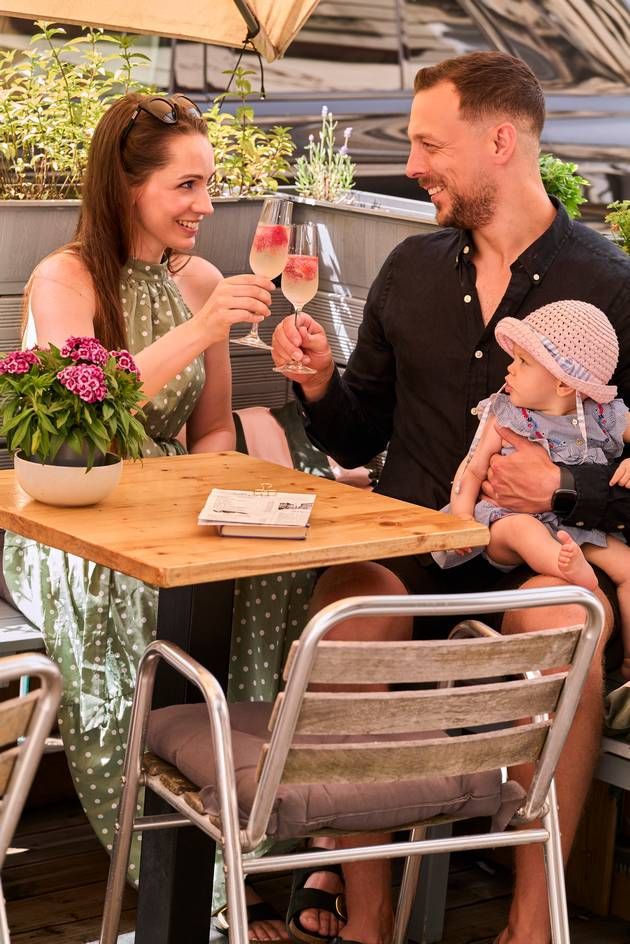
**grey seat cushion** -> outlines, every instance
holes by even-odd
[[[322,829],[333,829],[347,832],[395,829],[443,814],[455,818],[491,816],[499,828],[507,823],[523,797],[523,790],[512,781],[502,785],[499,771],[485,771],[461,776],[444,776],[383,783],[331,784],[287,784],[279,787],[267,833],[271,837],[279,839],[307,836]],[[219,810],[210,727],[205,704],[169,707],[151,712],[147,735],[147,747],[154,753],[179,769],[183,775],[199,787],[205,811],[215,818]],[[263,744],[269,741],[268,725],[272,704],[260,703],[237,703],[230,706],[233,750],[241,825],[246,825],[257,786],[256,773]],[[356,741],[358,738],[340,737],[338,741]],[[304,743],[321,740],[305,736]]]

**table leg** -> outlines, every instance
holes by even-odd
[[[187,827],[144,832],[142,843],[139,892],[135,944],[207,944],[209,935],[215,843],[198,829]],[[227,683],[233,601],[233,580],[199,586],[159,590],[158,638],[175,642],[212,671],[224,687]],[[199,691],[166,666],[160,666],[156,680],[153,707],[199,700]],[[168,805],[147,790],[145,802],[145,814],[155,814],[169,811]]]

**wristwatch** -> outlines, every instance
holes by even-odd
[[[560,517],[565,517],[570,515],[574,510],[577,500],[577,492],[574,477],[570,470],[564,466],[560,466],[560,487],[553,492],[551,507],[552,511]]]

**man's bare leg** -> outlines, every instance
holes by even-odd
[[[360,941],[364,944],[383,944],[391,935],[393,920],[390,866],[388,861],[377,860],[370,862],[353,863],[343,866],[348,921],[338,933],[343,939]],[[330,603],[353,595],[406,594],[406,588],[394,574],[379,564],[368,562],[329,568],[318,581],[313,597],[310,610],[313,614]],[[327,635],[326,639],[393,641],[411,638],[412,620],[406,617],[388,618],[377,618],[349,620],[336,627]],[[327,912],[309,909],[300,914],[301,923],[308,931],[328,936],[336,923]],[[334,873],[318,872],[308,880],[307,886],[333,892],[337,890],[338,877]],[[359,845],[376,844],[387,841],[388,836],[375,834],[341,838],[338,843],[345,847]]]
[[[556,780],[563,851],[565,863],[568,857],[591,781],[601,742],[603,683],[602,659],[605,643],[612,629],[612,612],[609,603],[601,592],[597,591],[606,609],[606,625],[597,656],[594,660],[583,690],[582,698],[557,769]],[[515,854],[515,888],[507,926],[498,939],[499,944],[550,944],[550,930],[542,846],[531,845],[517,848]],[[584,622],[584,611],[579,605],[514,611],[507,614],[503,621],[502,629],[503,633],[521,633]],[[511,776],[526,786],[531,778],[531,768],[526,765],[510,770]],[[528,588],[558,585],[558,581],[547,577],[534,577],[523,586]]]

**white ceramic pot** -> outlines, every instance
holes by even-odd
[[[95,466],[88,471],[84,467],[44,464],[34,459],[25,459],[18,453],[15,457],[14,467],[17,480],[24,491],[33,498],[46,504],[58,506],[85,506],[95,504],[107,496],[119,482],[122,471],[122,460],[117,456],[108,453],[105,465]]]

